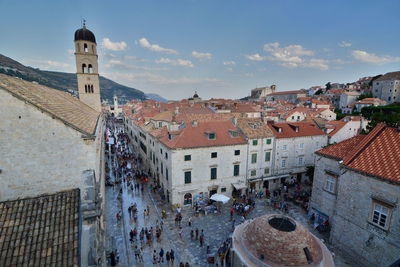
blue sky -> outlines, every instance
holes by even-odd
[[[148,93],[157,93],[168,99],[178,99],[190,97],[196,89],[202,98],[238,98],[248,95],[251,89],[262,86],[276,84],[279,91],[301,89],[330,82],[352,82],[360,77],[400,70],[400,19],[399,15],[400,1],[287,1],[213,0],[105,1],[11,1],[0,0],[0,53],[31,66],[44,69],[74,72],[73,37],[74,31],[80,27],[82,18],[86,19],[88,28],[95,33],[98,46],[100,74],[123,84],[134,87]]]

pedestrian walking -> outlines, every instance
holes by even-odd
[[[171,260],[170,255],[170,253],[171,252],[167,251],[165,257],[166,257],[167,265],[168,266],[169,266],[170,258]]]
[[[190,267],[189,263],[187,261],[184,266],[185,267]]]
[[[189,217],[188,222],[188,226],[191,227],[192,225],[192,221],[191,223],[192,217]]]
[[[179,267],[185,267],[183,262],[180,262]]]
[[[192,241],[194,237],[194,231],[192,229],[190,233],[191,239]]]
[[[139,246],[135,246],[135,250],[134,251],[135,255],[135,259],[136,261],[140,261],[140,256],[141,252],[139,248],[137,247]]]
[[[159,254],[159,262],[163,262],[162,263],[164,262],[164,257],[163,259],[164,253],[163,247],[162,249],[161,247]]]
[[[154,265],[158,263],[157,258],[157,254],[155,249],[153,252],[153,263]]]
[[[200,240],[200,247],[202,247],[204,243],[204,233],[202,229],[201,231],[200,238],[199,242]]]
[[[195,233],[195,240],[198,240],[199,231],[198,228],[196,228]]]
[[[175,257],[173,249],[171,249],[170,254],[171,262],[173,266],[175,258]]]

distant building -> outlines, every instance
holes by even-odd
[[[283,215],[275,214],[261,216],[252,220],[248,220],[236,227],[232,235],[231,262],[231,267],[240,267],[244,266],[253,267],[287,266],[318,267],[334,267],[332,255],[322,241],[307,230],[303,225],[291,218]]]
[[[344,92],[344,93],[340,95],[339,105],[339,109],[343,110],[344,108],[348,107],[351,103],[355,102],[360,95],[361,93],[354,91],[350,91],[352,92]]]
[[[391,72],[387,73],[384,75],[373,81],[372,93],[375,98],[378,98],[385,101],[389,104],[396,102],[400,102],[400,71],[396,71],[398,72]]]
[[[332,244],[356,258],[360,266],[388,266],[399,258],[400,252],[400,213],[399,205],[400,185],[400,133],[398,129],[387,127],[379,123],[367,136],[359,135],[334,145],[329,146],[316,152],[315,169],[312,196],[310,203],[310,212],[315,214],[315,226],[329,220],[331,227],[330,240]]]
[[[268,86],[252,89],[251,91],[251,95],[249,99],[250,101],[263,100],[264,100],[267,95],[275,92],[276,90],[276,85],[270,85],[272,86]]]
[[[284,91],[271,93],[266,96],[266,101],[275,101],[280,100],[287,101],[292,103],[296,103],[297,99],[300,97],[306,97],[307,95],[307,93],[305,91],[301,90],[297,90],[295,91]]]

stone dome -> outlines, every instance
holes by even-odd
[[[275,214],[276,215],[266,215],[255,219],[246,223],[239,229],[239,233],[235,233],[236,238],[240,239],[239,243],[241,247],[240,250],[246,254],[244,256],[252,261],[261,261],[267,266],[316,266],[320,264],[323,259],[323,252],[320,243],[305,227],[298,223],[293,219],[287,216]]]
[[[95,35],[89,30],[85,27],[87,26],[83,26],[83,27],[75,31],[74,40],[75,41],[89,41],[95,43],[96,43]]]

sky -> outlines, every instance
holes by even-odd
[[[191,97],[195,91],[204,99],[215,98],[240,98],[248,95],[253,88],[276,84],[278,91],[294,90],[334,82],[353,82],[359,78],[400,70],[400,0],[372,1],[366,0],[360,1],[284,0],[280,1],[256,0],[210,0],[76,1],[34,1],[0,0],[0,53],[27,65],[47,70],[75,72],[73,33],[82,26],[82,19],[86,19],[86,25],[96,36],[99,58],[99,74],[125,85],[133,87],[148,93],[155,93],[171,100]]]

